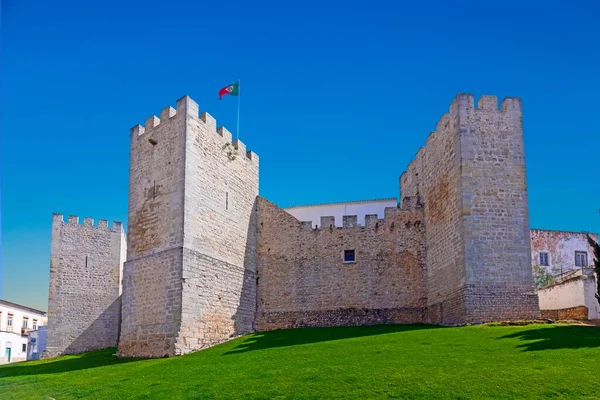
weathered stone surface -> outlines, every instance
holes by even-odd
[[[121,296],[121,278],[126,249],[125,238],[121,223],[115,221],[110,230],[106,220],[100,220],[97,227],[92,219],[86,217],[81,225],[77,217],[70,216],[65,224],[62,214],[54,214],[52,225],[52,242],[51,251],[47,346],[45,357],[51,357],[63,354],[70,354],[116,346],[119,335]]]
[[[438,123],[436,132],[432,133],[400,179],[401,195],[423,197],[426,229],[427,257],[427,293],[430,322],[449,323],[480,322],[510,318],[537,318],[539,313],[532,277],[522,123],[520,98],[505,98],[499,111],[495,96],[484,96],[475,109],[472,95],[460,94],[453,100],[449,111]]]
[[[299,220],[258,195],[259,157],[222,127],[207,113],[199,114],[199,106],[187,96],[178,101],[176,109],[169,107],[131,130],[127,259],[123,273],[122,319],[118,354],[124,356],[155,357],[181,354],[207,347],[247,332],[291,327],[402,323],[464,324],[497,320],[536,319],[540,314],[533,286],[520,99],[506,98],[499,109],[495,96],[483,96],[475,108],[473,96],[459,94],[400,178],[401,207],[386,208],[384,220],[368,214],[363,227],[353,215],[344,216],[338,228],[332,214],[320,216],[320,229]],[[60,220],[53,246],[51,293],[51,312],[77,311],[85,322],[97,305],[95,287],[101,286],[102,301],[117,300],[119,253],[116,246],[118,234],[101,224],[95,229],[88,220],[70,230]],[[71,276],[70,266],[80,272],[81,256],[91,252],[105,265],[115,265],[100,275]],[[119,317],[111,307],[107,324],[84,338],[106,333],[106,343],[115,343],[114,322]],[[68,325],[61,331],[55,323],[56,340],[64,335],[70,342],[81,326]],[[81,299],[77,309],[64,303],[66,298]],[[344,260],[344,250],[354,250],[355,261]],[[88,349],[88,341],[73,349]]]
[[[356,217],[343,217],[347,227],[337,228],[325,223],[320,229],[312,229],[310,225],[305,225],[283,210],[259,196],[257,203],[258,255],[258,292],[256,326],[257,330],[310,326],[352,325],[383,323],[423,323],[426,304],[423,278],[425,273],[424,234],[421,209],[386,209],[386,217],[367,227],[360,227],[355,224]],[[355,250],[356,262],[344,262],[344,250]]]
[[[243,142],[231,140],[231,134],[224,129],[217,130],[215,119],[207,113],[198,116],[198,105],[187,96],[177,102],[176,110],[168,106],[161,114],[161,119],[152,116],[144,129],[134,128],[131,137],[129,213],[129,251],[124,276],[123,319],[119,355],[151,357],[186,353],[215,344],[234,336],[252,331],[256,297],[256,234],[254,204],[258,191],[258,155],[247,151]]]
[[[547,319],[558,320],[574,319],[575,320],[584,320],[588,319],[588,307],[581,305],[583,306],[579,306],[562,309],[552,310],[541,310],[541,318]]]

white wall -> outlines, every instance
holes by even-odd
[[[584,282],[580,276],[571,280],[545,288],[538,290],[538,294],[540,309],[545,310],[552,310],[568,308],[585,305]]]
[[[28,335],[22,335],[23,321],[26,317],[28,321],[27,326],[30,331],[33,327],[33,319],[37,320],[37,325],[42,326],[47,324],[47,317],[43,313],[35,311],[26,307],[21,307],[18,305],[13,305],[0,301],[0,364],[6,363],[7,359],[6,350],[8,346],[11,350],[11,362],[26,360],[27,354],[27,349],[23,351],[23,343],[27,348],[28,340]],[[12,330],[8,325],[9,315],[12,315]]]
[[[577,271],[577,277],[558,284],[537,290],[539,301],[540,309],[545,310],[552,310],[569,308],[583,305],[588,307],[588,319],[600,319],[600,306],[595,298],[596,288],[596,282],[594,274],[582,275]]]
[[[335,224],[338,228],[343,226],[343,215],[358,215],[358,225],[364,226],[365,222],[365,215],[373,214],[377,214],[380,219],[384,219],[384,210],[388,207],[397,207],[397,199],[381,199],[383,200],[359,201],[355,202],[337,203],[309,206],[305,206],[291,207],[284,210],[300,221],[312,221],[313,227],[320,227],[320,216],[335,216]]]

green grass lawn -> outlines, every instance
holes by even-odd
[[[400,398],[404,399],[573,398],[600,399],[600,328],[570,325],[480,326],[449,328],[423,325],[323,328],[273,331],[248,335],[209,349],[180,357],[146,360],[119,359],[113,356],[114,349],[33,362],[0,366],[0,399],[320,399],[373,399]]]

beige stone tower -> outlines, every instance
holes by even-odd
[[[82,225],[77,216],[69,216],[65,223],[62,214],[53,214],[52,226],[49,295],[47,348],[43,357],[50,357],[112,347],[116,347],[119,336],[121,300],[121,279],[126,250],[125,235],[120,222],[114,222],[109,229],[107,220],[99,220],[96,226],[93,219],[84,217]]]
[[[168,107],[161,111],[160,118],[153,116],[146,121],[145,128],[139,125],[131,129],[128,225],[128,250],[123,279],[122,327],[119,348],[119,355],[149,357],[182,354],[218,343],[235,335],[250,332],[253,328],[256,297],[256,235],[254,206],[258,192],[258,155],[248,151],[243,143],[233,139],[225,128],[217,128],[215,119],[207,113],[199,114],[198,104],[187,96],[177,101],[176,108]]]
[[[452,102],[448,113],[442,117],[422,148],[400,178],[401,198],[418,195],[424,202],[427,254],[427,286],[428,320],[434,323],[453,324],[540,317],[537,296],[534,292],[530,253],[529,227],[521,100],[517,98],[504,98],[499,110],[496,96],[482,96],[476,108],[473,95],[459,94]]]

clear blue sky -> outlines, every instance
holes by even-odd
[[[126,222],[128,173],[129,129],[187,93],[231,131],[235,129],[235,97],[218,101],[217,90],[239,78],[242,82],[241,139],[261,157],[260,193],[282,207],[296,204],[398,196],[398,178],[458,92],[522,97],[531,227],[600,232],[600,188],[597,169],[600,98],[600,7],[595,1],[577,2],[481,1],[356,3],[319,1],[285,2],[174,1],[170,2],[80,2],[3,0],[2,5],[2,123],[2,298],[46,309],[48,287],[51,214],[57,212]]]

